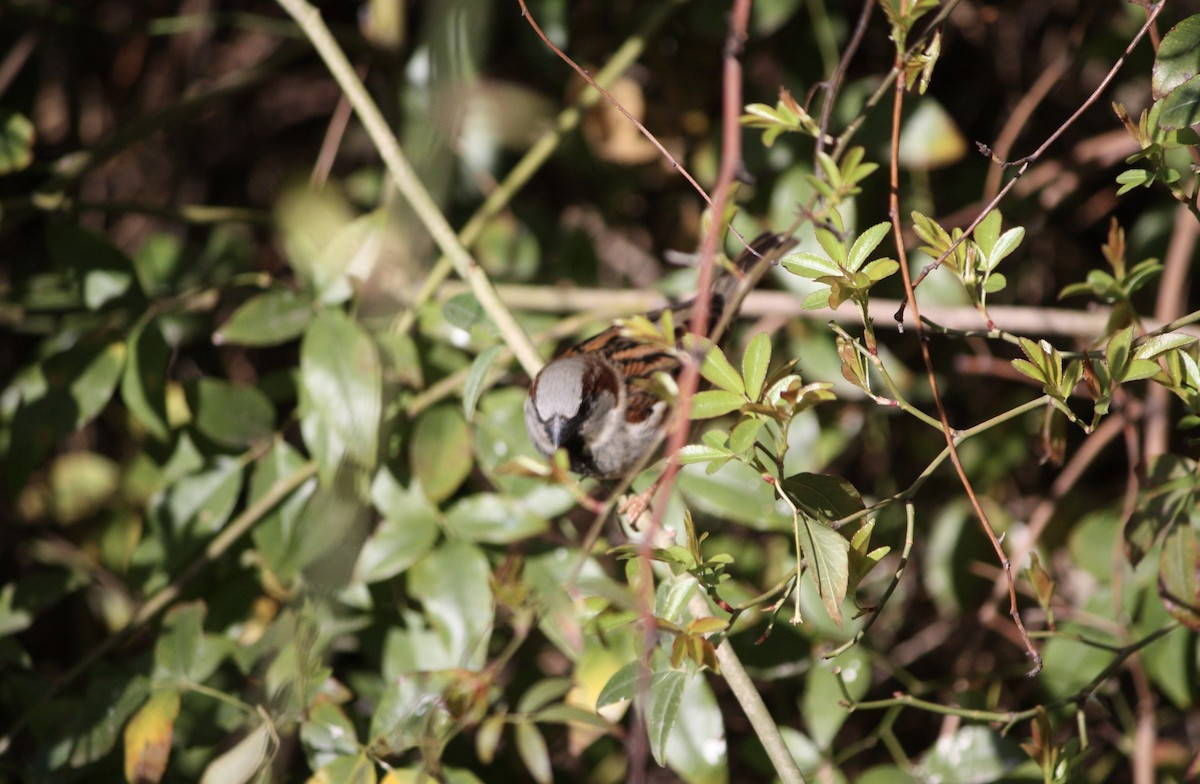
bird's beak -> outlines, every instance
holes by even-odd
[[[547,424],[547,433],[555,450],[559,449],[567,436],[567,418],[560,416],[554,416]]]

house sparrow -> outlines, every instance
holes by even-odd
[[[669,403],[653,391],[651,380],[659,370],[677,378],[683,368],[677,353],[629,335],[619,323],[566,350],[542,369],[531,386],[524,410],[527,430],[534,445],[547,458],[563,447],[569,456],[571,470],[584,476],[612,479],[621,477],[635,467],[658,442],[668,414]],[[796,243],[791,238],[769,233],[761,235],[733,262],[740,275],[726,274],[713,285],[710,325],[725,323],[740,304],[740,297],[734,298],[745,270],[766,268],[756,262],[775,256]],[[677,344],[687,332],[691,302],[673,308]],[[648,314],[650,321],[657,321],[663,311]],[[731,312],[722,313],[728,304]]]

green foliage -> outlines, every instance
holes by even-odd
[[[295,41],[322,44],[292,0],[244,14],[150,18],[128,1],[68,10],[37,0],[11,9],[0,130],[0,224],[6,251],[0,294],[0,434],[6,534],[0,604],[0,764],[18,780],[460,782],[674,777],[689,782],[776,780],[955,781],[1102,781],[1135,766],[1181,783],[1194,754],[1178,730],[1200,699],[1200,470],[1192,452],[1200,415],[1199,317],[1185,285],[1183,312],[1161,313],[1157,286],[1187,270],[1183,223],[1196,218],[1197,16],[1175,21],[1154,56],[1149,107],[1135,119],[1115,108],[1138,147],[1116,181],[1097,189],[1086,149],[1116,125],[1090,111],[1048,148],[997,208],[978,216],[986,158],[952,158],[933,176],[892,133],[930,115],[956,140],[959,122],[998,138],[1051,50],[1000,3],[988,23],[1021,46],[995,51],[932,0],[885,0],[842,69],[858,9],[785,0],[761,6],[749,40],[728,39],[727,17],[702,4],[530,5],[525,16],[494,14],[470,0],[417,4],[402,21],[381,4],[321,9],[399,139],[372,147],[358,111],[342,133],[339,91]],[[675,246],[730,221],[745,236],[794,223],[796,245],[765,285],[785,288],[718,345],[683,334],[672,313],[622,319],[623,335],[695,366],[702,383],[690,402],[693,437],[673,458],[683,468],[653,496],[664,462],[629,480],[651,507],[637,520],[610,484],[578,479],[536,454],[525,432],[519,325],[548,344],[611,322],[612,310],[565,319],[560,287],[647,286],[659,276],[640,248]],[[672,170],[688,168],[706,188],[717,177],[721,125],[701,107],[719,106],[721,39],[748,67],[742,125],[763,134],[742,152],[751,175],[717,215]],[[590,101],[527,26],[531,16],[572,56],[615,52],[596,77],[678,157],[668,165],[607,103],[551,116],[553,94]],[[469,291],[443,283],[429,214],[409,197],[398,156],[432,196],[431,211],[462,227]],[[1109,69],[1129,42],[1126,10],[1097,6],[1069,75]],[[898,331],[887,319],[902,294],[920,299],[924,324]],[[1060,130],[1058,112],[1036,110],[1018,130],[1030,142]],[[1126,65],[1113,89],[1132,105],[1145,90],[1145,73]],[[972,69],[936,71],[945,110],[924,96],[944,51]],[[1017,630],[1007,614],[1018,615],[1045,667],[1033,680]],[[678,411],[682,384],[662,373],[644,382]],[[691,296],[693,271],[666,274],[662,290]],[[908,279],[914,250],[948,270]],[[1056,85],[1055,101],[1086,100],[1073,75]],[[1056,311],[1054,295],[1107,310]],[[1125,669],[1136,659],[1139,704],[1131,704]],[[1077,34],[1050,18],[1045,36]]]

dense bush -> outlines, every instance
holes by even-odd
[[[0,255],[2,523],[0,530],[0,779],[38,781],[552,781],[1186,781],[1199,774],[1200,588],[1196,254],[1200,21],[1177,3],[864,1],[747,1],[323,3],[67,3],[21,0],[0,11]],[[662,262],[669,249],[737,251],[762,230],[794,234],[798,243],[747,298],[729,339],[696,362],[661,319],[629,319],[625,328],[694,368],[661,388],[695,423],[667,437],[669,455],[629,482],[580,481],[530,446],[522,411],[529,379],[559,345],[703,287],[694,265]],[[638,522],[628,492],[654,499]]]

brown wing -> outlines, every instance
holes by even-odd
[[[677,378],[681,368],[680,360],[673,354],[663,350],[658,346],[640,341],[623,334],[621,326],[614,326],[564,351],[562,357],[578,354],[588,354],[601,356],[617,368],[619,373],[627,380],[626,420],[634,423],[643,421],[649,416],[654,405],[662,401],[652,390],[651,382],[655,373],[664,372]]]
[[[620,325],[615,325],[566,350],[560,356],[565,357],[578,354],[598,355],[610,362],[627,381],[626,420],[632,423],[645,422],[661,399],[654,391],[651,382],[654,374],[661,371],[677,378],[681,370],[681,363],[676,355],[657,346],[628,336]],[[741,304],[738,293],[746,290],[765,268],[764,259],[770,259],[796,242],[790,238],[765,232],[733,261],[738,274],[727,273],[715,285],[710,307],[710,325],[725,325],[730,318],[724,312],[726,301],[732,299],[735,308]],[[692,301],[673,307],[676,344],[687,334]],[[653,322],[657,322],[662,314],[661,310],[646,315]]]

